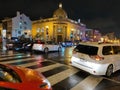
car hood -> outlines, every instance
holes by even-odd
[[[42,74],[32,69],[21,67],[17,66],[16,68],[16,66],[12,66],[12,70],[13,68],[19,75],[21,79],[22,77],[22,81],[27,82],[42,82],[45,78]]]

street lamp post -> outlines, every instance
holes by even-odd
[[[49,28],[50,27],[46,26],[46,41],[48,41],[49,37]]]
[[[6,30],[2,30],[2,48],[3,50],[7,50],[6,45]]]

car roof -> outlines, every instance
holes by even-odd
[[[97,46],[95,47],[104,46],[120,46],[120,44],[114,43],[109,43],[97,42],[80,42],[79,44],[91,46]]]

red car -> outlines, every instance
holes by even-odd
[[[15,66],[3,64],[0,64],[0,90],[52,90],[51,86],[48,80],[40,73],[34,70],[26,68]]]

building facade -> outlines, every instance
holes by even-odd
[[[6,18],[3,20],[2,21],[3,30],[2,31],[6,32],[6,37],[9,39],[13,37],[17,37],[17,38],[23,35],[26,37],[29,37],[31,35],[32,23],[32,21],[28,18],[30,17],[28,17],[24,14],[20,14],[20,12],[17,12],[17,16],[12,18]]]
[[[1,31],[2,33],[2,38],[6,38],[6,37],[10,38],[11,37],[12,29],[12,18],[10,18],[6,17],[3,21],[2,19],[2,27],[3,27]]]
[[[86,39],[86,41],[90,41],[95,42],[101,41],[101,36],[102,38],[101,32],[100,34],[99,30],[91,29],[86,29],[85,35]]]
[[[2,29],[2,23],[0,23],[0,38],[2,34],[1,35]]]
[[[29,17],[28,17],[24,14],[20,14],[20,12],[17,12],[17,16],[12,18],[12,37],[18,37],[22,35],[23,35],[27,38],[29,38],[31,34],[32,24],[32,22]]]
[[[79,21],[77,21],[69,19],[66,12],[65,11],[64,9],[63,11],[62,5],[60,2],[59,7],[58,9],[54,11],[53,16],[52,18],[42,19],[33,21],[32,24],[32,34],[33,38],[47,41],[51,41],[51,40],[58,43],[58,42],[62,42],[68,40],[66,41],[70,40],[73,41],[83,39],[85,38],[85,29],[86,25],[82,24],[79,19]]]
[[[3,26],[2,28],[2,23],[0,23],[0,44],[2,41],[2,30]]]

